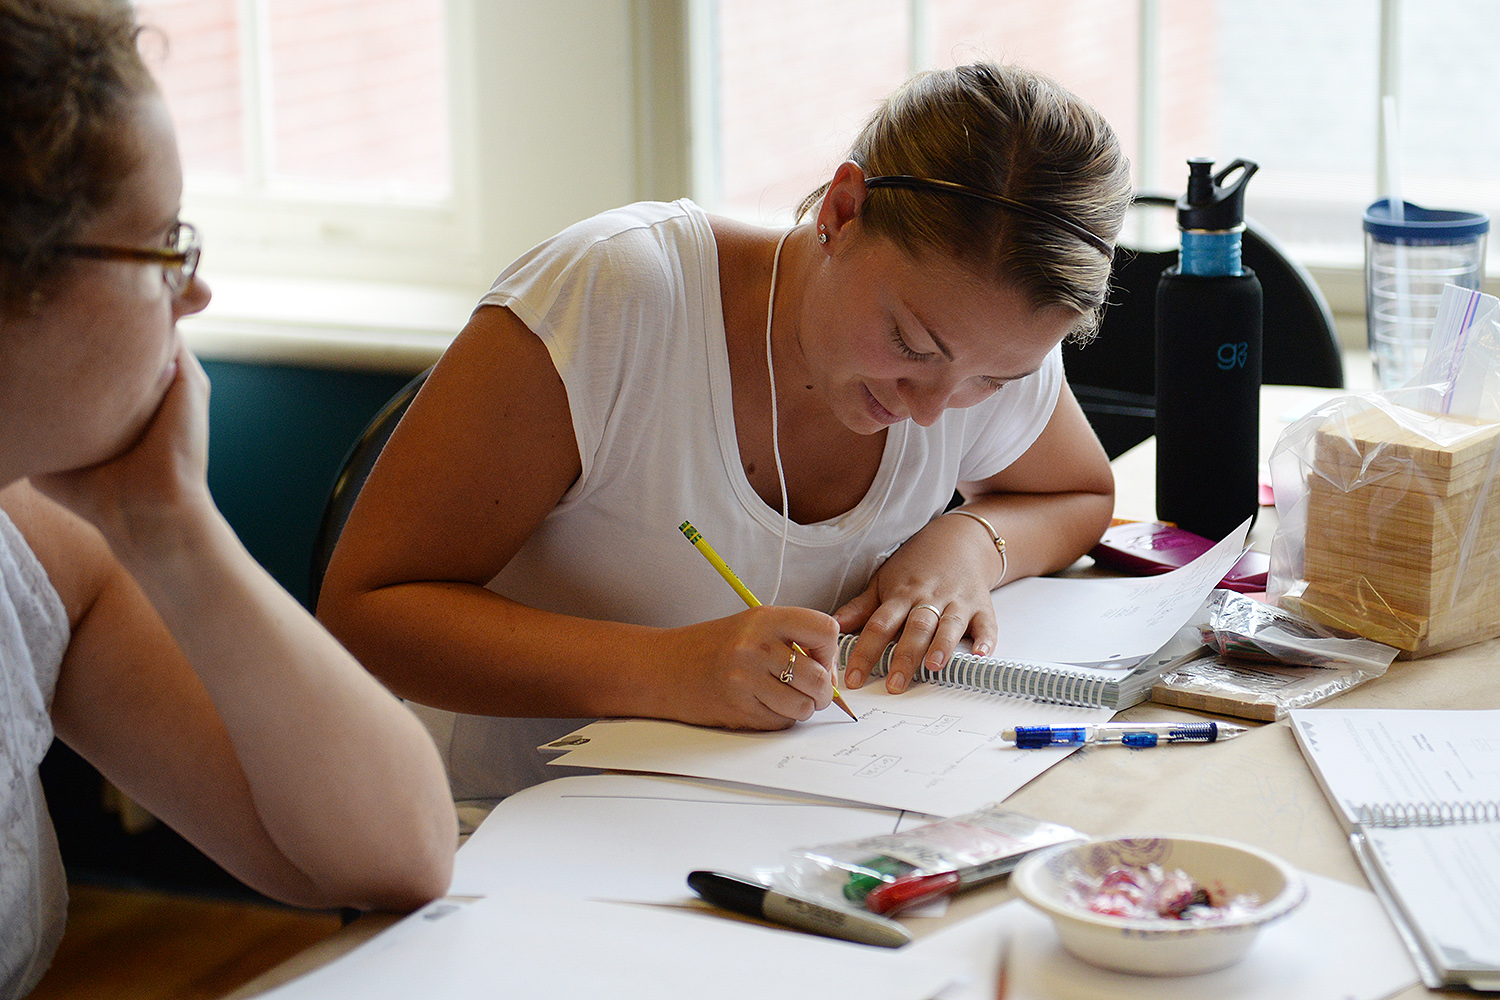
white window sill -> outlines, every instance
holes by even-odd
[[[205,312],[185,319],[179,324],[190,348],[203,359],[416,374],[434,363],[466,323],[484,289],[327,280],[214,275],[209,278],[214,297]],[[1344,351],[1361,350],[1365,345],[1363,278],[1360,268],[1323,264],[1309,267],[1334,313]]]
[[[218,275],[209,278],[214,297],[205,312],[180,321],[185,341],[200,359],[250,362],[414,374],[432,365],[467,321],[483,290],[322,280]]]

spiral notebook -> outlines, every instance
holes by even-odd
[[[1500,992],[1500,710],[1308,709],[1291,711],[1292,732],[1350,838],[1352,849],[1429,987],[1457,986]]]
[[[1121,710],[1145,700],[1162,672],[1196,654],[1203,644],[1196,628],[1185,627],[1157,652],[1130,666],[1099,666],[978,656],[961,648],[941,670],[919,669],[914,680],[940,685],[1075,706]],[[839,638],[839,666],[842,670],[858,636],[846,633]],[[895,645],[888,646],[872,670],[872,676],[883,677],[887,673]]]

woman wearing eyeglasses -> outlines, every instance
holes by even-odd
[[[200,252],[194,231],[178,219],[181,177],[173,132],[163,102],[137,56],[131,9],[124,1],[0,0],[0,724],[0,998],[26,994],[45,969],[63,927],[66,887],[36,770],[55,732],[126,793],[257,890],[298,905],[410,908],[446,890],[455,842],[455,818],[439,759],[423,727],[255,564],[216,509],[205,484],[207,379],[176,333],[176,320],[206,306],[210,291],[195,275]]]
[[[456,794],[492,798],[547,776],[533,748],[576,727],[578,717],[644,716],[747,729],[783,728],[829,705],[838,633],[859,633],[843,683],[858,689],[889,642],[898,645],[885,686],[900,693],[920,666],[941,666],[965,636],[986,653],[1007,624],[995,621],[989,592],[999,584],[1065,567],[1095,544],[1111,517],[1114,485],[1106,457],[1063,380],[1059,342],[1091,335],[1106,296],[1114,240],[1130,198],[1128,165],[1108,124],[1056,84],[1014,67],[977,65],[915,76],[877,110],[848,155],[791,229],[763,229],[708,215],[690,202],[633,205],[583,222],[529,252],[502,274],[412,404],[357,502],[323,584],[319,617],[401,696],[460,715],[442,721]],[[766,606],[748,610],[677,530],[688,519]],[[956,488],[964,503],[944,515]]]

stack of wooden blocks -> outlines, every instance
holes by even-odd
[[[1404,656],[1419,656],[1500,635],[1500,424],[1414,411],[1373,408],[1327,422],[1317,433],[1309,480],[1303,587],[1286,603],[1310,618],[1404,650]]]

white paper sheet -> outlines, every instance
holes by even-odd
[[[1002,730],[1020,725],[1077,725],[1108,720],[1112,710],[1075,708],[931,685],[915,685],[902,695],[889,695],[879,683],[844,693],[859,722],[831,710],[780,732],[724,731],[653,720],[600,721],[587,726],[559,742],[587,739],[552,763],[586,767],[695,776],[787,790],[943,816],[960,814],[1003,799],[1068,754],[1074,748],[1017,749],[999,738]]]
[[[899,961],[895,952],[681,910],[616,903],[578,901],[547,894],[504,891],[467,904],[438,901],[334,962],[265,995],[266,1000],[410,1000],[417,998],[596,998],[656,1000],[781,1000],[849,996],[867,1000],[922,1000],[951,980],[951,972],[927,964]]]
[[[1028,578],[996,589],[992,598],[1000,630],[993,657],[1083,664],[1136,661],[1160,649],[1192,617],[1211,591],[1241,557],[1251,522],[1247,521],[1190,564],[1159,576],[1120,578]]]
[[[931,821],[930,817],[895,810],[853,806],[757,789],[735,788],[698,780],[625,774],[562,777],[524,790],[502,800],[457,853],[451,895],[484,895],[508,889],[542,890],[581,899],[671,903],[695,897],[684,882],[689,871],[715,869],[749,876],[784,865],[789,850],[880,834]]]
[[[1310,889],[1308,901],[1290,917],[1263,929],[1243,961],[1220,971],[1184,977],[1151,977],[1112,972],[1089,965],[1065,952],[1049,919],[1018,899],[921,939],[901,951],[903,959],[952,969],[961,981],[940,994],[942,1000],[993,1000],[1000,941],[1010,938],[1009,1000],[1260,1000],[1378,1000],[1418,982],[1416,973],[1374,896],[1366,890],[1304,872]]]
[[[1379,1000],[1418,981],[1392,928],[1370,892],[1307,874],[1309,902],[1289,918],[1264,929],[1244,961],[1227,969],[1190,977],[1144,977],[1099,970],[1065,953],[1048,918],[1016,900],[892,951],[666,908],[570,900],[554,895],[507,890],[468,904],[438,901],[320,970],[266,994],[267,1000],[410,1000],[415,997],[583,997],[744,1000],[815,998],[992,1000],[1000,941],[1011,941],[1010,1000],[1314,1000]]]

